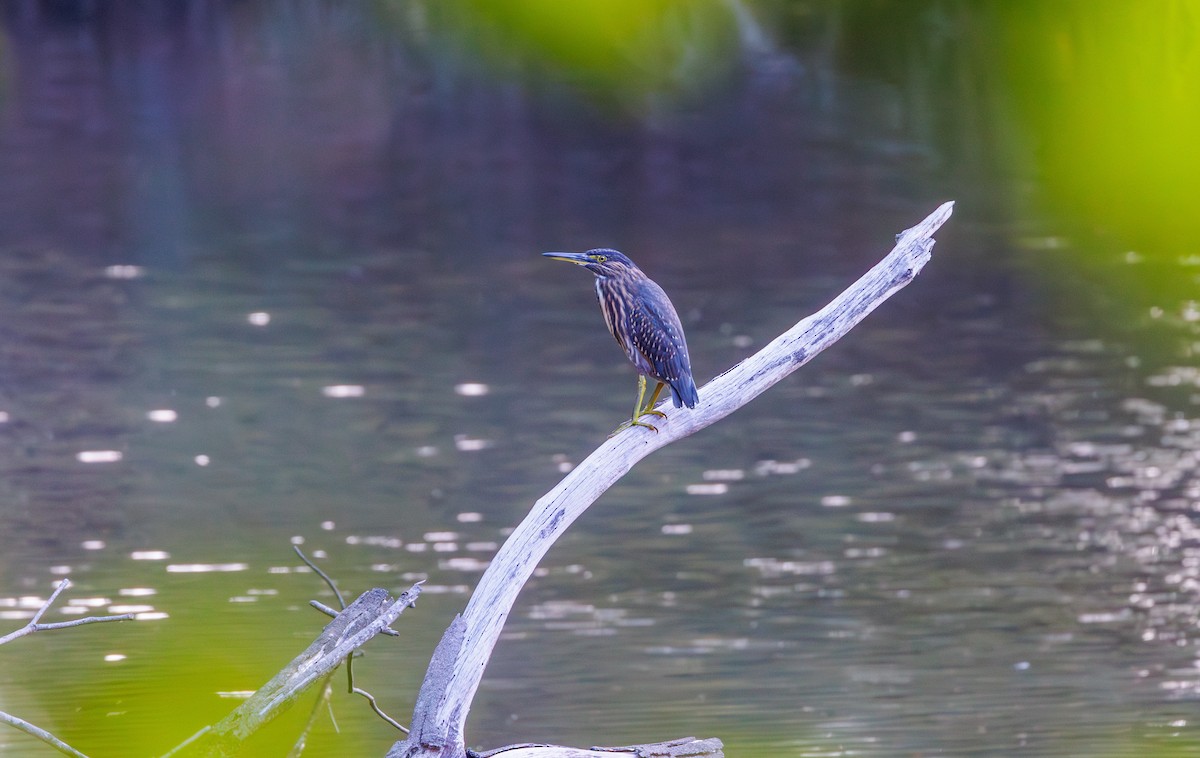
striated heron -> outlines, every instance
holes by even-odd
[[[647,415],[666,417],[663,413],[653,409],[664,386],[669,386],[675,407],[695,407],[698,399],[682,325],[674,307],[662,288],[648,277],[624,254],[612,249],[595,249],[580,253],[546,252],[544,256],[581,265],[595,274],[595,289],[607,327],[639,373],[639,389],[632,418],[618,427],[613,434],[632,426],[642,426],[657,432],[657,427],[640,420]],[[649,400],[643,405],[648,377],[658,382]]]

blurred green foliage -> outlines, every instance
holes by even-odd
[[[455,3],[423,5],[430,28],[442,36],[443,56],[461,50],[469,64],[483,64],[495,74],[519,78],[524,85],[547,86],[563,85],[585,94],[594,103],[626,113],[641,113],[702,95],[739,62],[739,28],[730,4],[709,0],[682,3],[665,0],[579,0],[567,3],[550,0],[527,0],[512,3],[489,0],[464,0]],[[401,5],[386,3],[386,15],[411,27],[411,20],[399,16]]]
[[[1031,145],[1049,201],[1098,228],[1111,230],[1129,245],[1152,251],[1177,249],[1200,240],[1200,214],[1196,213],[1196,199],[1200,191],[1200,46],[1200,5],[1182,0],[1151,2],[1011,2],[997,4],[995,32],[1001,37],[997,63],[1004,67],[1010,96],[1033,139]]]

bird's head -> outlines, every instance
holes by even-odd
[[[575,252],[548,252],[542,254],[552,259],[566,261],[583,266],[599,277],[619,277],[634,273],[640,273],[640,269],[626,256],[621,252],[612,249],[598,248],[579,253]]]

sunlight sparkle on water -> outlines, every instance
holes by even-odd
[[[132,560],[151,561],[165,560],[170,558],[170,554],[166,551],[158,550],[141,550],[131,552],[130,557]]]
[[[103,597],[82,597],[71,600],[71,605],[80,606],[90,608],[95,608],[107,606],[112,603],[111,599]]]
[[[377,535],[360,536],[356,535],[350,535],[345,538],[346,545],[363,545],[378,546],[396,549],[401,548],[404,544],[400,538],[391,536]]]
[[[5,611],[0,611],[0,620],[14,620],[12,621],[26,620],[32,618],[34,611],[30,610],[26,611],[7,610]]]
[[[322,387],[322,394],[327,397],[332,398],[356,398],[365,396],[365,387],[361,385],[347,384],[341,384],[339,385],[330,385]]]
[[[468,397],[478,397],[487,395],[490,391],[488,384],[477,382],[468,382],[466,383],[461,383],[455,386],[454,390],[458,395]]]
[[[123,452],[114,450],[90,450],[86,451],[81,451],[76,454],[76,459],[80,462],[89,464],[96,463],[107,463],[118,462],[123,459]]]
[[[248,570],[248,564],[244,563],[223,563],[219,564],[197,563],[192,564],[170,564],[166,567],[167,573],[199,573],[222,572],[236,572]]]
[[[457,434],[454,439],[456,448],[460,451],[467,452],[481,451],[492,446],[492,441],[479,438],[472,438],[464,434]]]
[[[156,409],[147,412],[147,418],[151,421],[159,423],[170,423],[176,421],[178,416],[176,411],[169,409]]]
[[[745,471],[742,469],[708,469],[701,474],[704,481],[742,481],[745,477]]]
[[[758,462],[755,466],[755,473],[760,476],[777,475],[786,475],[795,474],[802,470],[809,468],[812,464],[810,459],[804,458],[800,458],[793,461],[778,461],[769,459]]]
[[[468,594],[472,589],[466,585],[452,585],[426,584],[422,586],[422,592],[430,594]]]
[[[743,561],[744,566],[758,570],[762,576],[768,578],[786,575],[824,575],[833,574],[836,570],[835,564],[831,561],[817,561],[807,562],[803,561],[781,560],[773,558],[748,558]]]
[[[146,270],[141,266],[128,264],[108,265],[104,270],[104,274],[107,278],[114,279],[135,279],[144,276]]]
[[[482,560],[470,557],[456,557],[448,559],[439,562],[439,568],[443,570],[449,570],[469,572],[481,572],[489,566],[490,561]]]

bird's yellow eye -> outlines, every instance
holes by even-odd
[[[602,263],[607,261],[607,256],[599,254],[592,256],[596,263]]]

